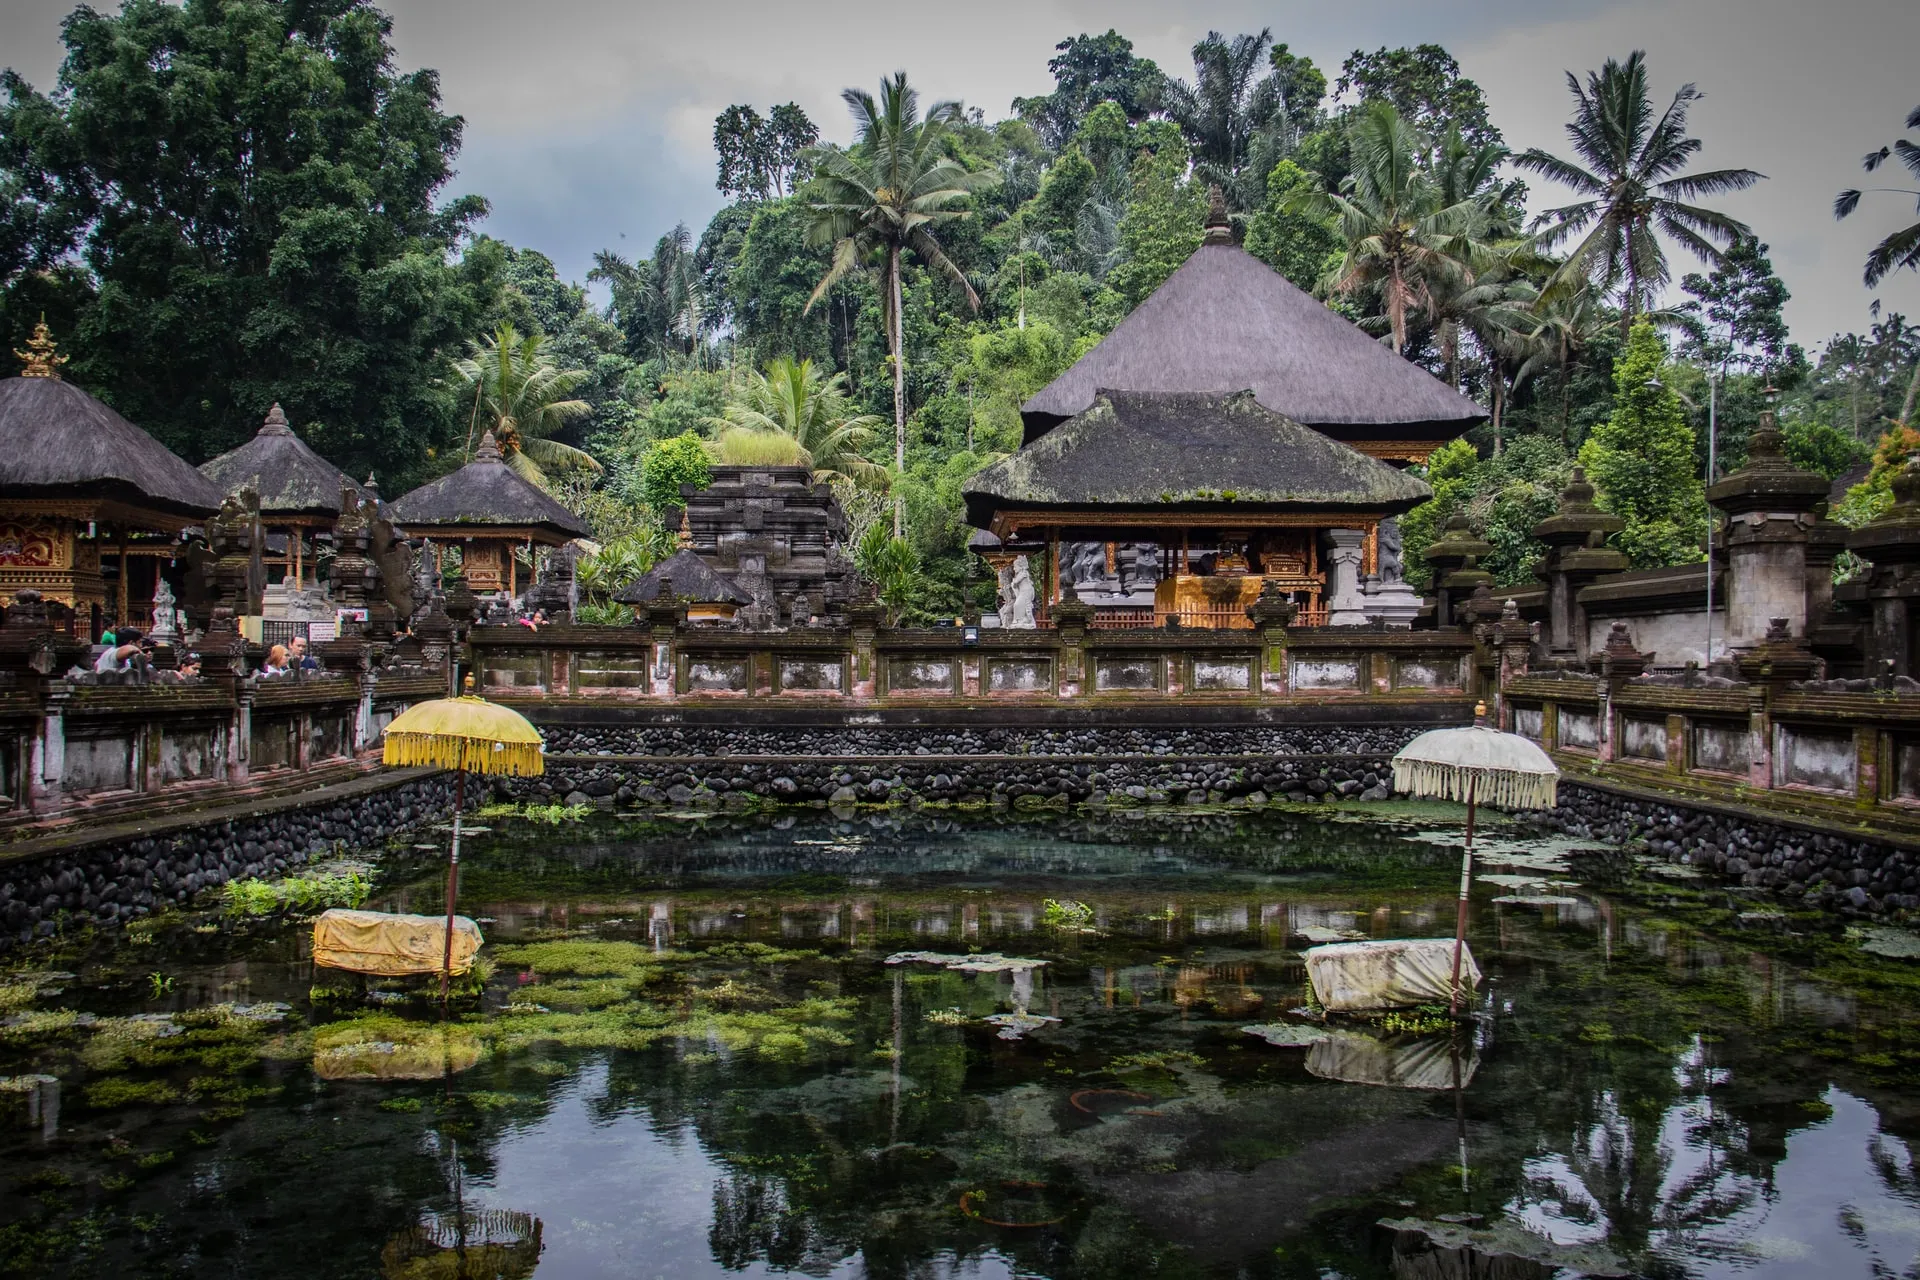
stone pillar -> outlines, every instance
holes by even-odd
[[[646,609],[646,620],[652,640],[649,686],[652,696],[670,699],[675,695],[676,656],[673,644],[679,629],[686,621],[686,606],[657,602]]]
[[[1296,617],[1297,607],[1275,581],[1270,580],[1263,584],[1261,596],[1245,610],[1261,637],[1262,651],[1258,676],[1258,691],[1269,696],[1285,696],[1288,688],[1287,628]]]
[[[1472,535],[1464,514],[1456,512],[1445,524],[1438,539],[1429,546],[1425,554],[1432,571],[1436,597],[1436,625],[1442,627],[1462,625],[1460,605],[1480,586],[1492,586],[1492,576],[1478,566],[1479,558],[1492,553],[1493,544]]]
[[[377,677],[371,669],[359,672],[357,678],[359,697],[356,709],[352,742],[352,749],[356,754],[369,748],[373,742],[374,700],[377,683]]]
[[[71,691],[69,686],[63,683],[49,686],[45,695],[43,726],[36,747],[36,766],[34,771],[36,810],[44,800],[49,806],[57,807],[64,790],[64,759],[65,753],[64,708]]]
[[[1797,469],[1786,459],[1771,410],[1766,412],[1752,437],[1747,465],[1707,489],[1709,503],[1727,516],[1726,637],[1729,648],[1748,649],[1764,642],[1774,619],[1783,619],[1792,637],[1804,637],[1808,618],[1807,547],[1816,507],[1823,503],[1830,486],[1823,477]]]
[[[1849,533],[1848,548],[1872,562],[1867,588],[1872,618],[1867,647],[1866,675],[1872,679],[1888,675],[1915,677],[1911,609],[1920,596],[1920,458],[1910,462],[1892,479],[1894,505],[1877,519]]]
[[[1056,672],[1057,696],[1064,699],[1078,696],[1084,689],[1090,691],[1092,683],[1084,645],[1088,626],[1095,612],[1093,607],[1082,602],[1075,597],[1062,601],[1053,611],[1059,644]]]
[[[877,694],[874,641],[885,612],[873,597],[870,585],[862,583],[857,600],[848,610],[853,641],[851,696],[858,701],[872,701]]]
[[[254,678],[244,678],[235,681],[235,709],[229,724],[227,765],[227,778],[230,783],[244,783],[250,775],[251,711],[255,690]]]
[[[1624,520],[1599,510],[1594,502],[1595,491],[1580,468],[1575,468],[1555,514],[1535,527],[1532,534],[1550,547],[1538,575],[1547,583],[1548,611],[1546,646],[1550,655],[1583,662],[1589,655],[1589,622],[1577,596],[1581,588],[1603,575],[1623,571],[1628,567],[1626,556],[1606,545],[1606,538],[1624,528]]]
[[[1369,619],[1364,611],[1366,600],[1361,591],[1360,573],[1365,554],[1366,532],[1359,529],[1336,528],[1324,531],[1324,557],[1328,578],[1326,604],[1329,626],[1364,626]]]

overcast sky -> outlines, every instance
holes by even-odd
[[[1859,276],[1868,247],[1915,217],[1913,197],[1876,196],[1845,224],[1830,217],[1835,192],[1862,182],[1860,155],[1893,139],[1920,95],[1912,61],[1920,45],[1920,0],[1436,0],[1350,4],[1192,0],[1178,7],[1146,0],[998,0],[896,9],[831,0],[799,5],[761,0],[664,5],[626,0],[389,0],[400,64],[438,69],[448,106],[468,120],[455,192],[476,191],[492,201],[491,233],[551,255],[564,275],[579,279],[601,247],[641,256],[678,220],[698,231],[721,202],[713,186],[712,118],[729,103],[800,102],[832,140],[850,133],[838,90],[904,68],[926,98],[958,97],[1000,118],[1013,97],[1049,91],[1046,61],[1060,38],[1115,27],[1170,73],[1191,76],[1190,46],[1211,27],[1232,34],[1264,26],[1333,76],[1353,49],[1442,42],[1486,92],[1494,121],[1515,150],[1536,145],[1563,153],[1569,100],[1563,76],[1643,47],[1661,100],[1690,79],[1707,94],[1691,117],[1705,167],[1754,167],[1770,180],[1718,203],[1771,243],[1774,263],[1794,295],[1788,312],[1796,340],[1815,349],[1835,332],[1865,328],[1871,299],[1920,318],[1920,280],[1910,271],[1869,294]],[[0,0],[0,60],[50,88],[61,56],[57,29],[68,0]],[[1535,205],[1555,203],[1556,188],[1536,183]]]

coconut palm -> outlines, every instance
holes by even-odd
[[[844,373],[824,377],[810,359],[777,358],[767,365],[765,372],[751,371],[743,388],[709,424],[719,429],[714,452],[723,462],[758,462],[764,465],[803,465],[812,468],[815,481],[837,481],[870,487],[885,487],[887,471],[859,453],[877,434],[884,420],[877,415],[854,413],[846,394]]]
[[[1321,282],[1321,292],[1352,293],[1375,287],[1381,292],[1395,353],[1406,352],[1408,311],[1426,306],[1432,281],[1457,276],[1467,280],[1494,261],[1493,248],[1481,238],[1489,228],[1489,214],[1481,193],[1449,201],[1447,191],[1423,168],[1421,135],[1389,103],[1377,101],[1366,105],[1353,125],[1350,140],[1354,171],[1338,192],[1302,192],[1289,205],[1313,217],[1337,216],[1347,247],[1341,259]]]
[[[1578,162],[1532,148],[1515,159],[1517,164],[1571,187],[1582,199],[1541,215],[1540,244],[1550,249],[1577,235],[1582,238],[1546,286],[1550,292],[1572,292],[1591,279],[1604,295],[1623,289],[1622,336],[1650,297],[1671,278],[1660,235],[1665,234],[1707,262],[1718,263],[1723,245],[1753,234],[1744,224],[1723,213],[1685,201],[1747,189],[1765,176],[1746,168],[1683,173],[1703,144],[1686,133],[1689,106],[1701,96],[1693,84],[1684,84],[1656,121],[1649,93],[1643,51],[1634,51],[1624,64],[1610,59],[1582,85],[1571,72],[1566,79],[1575,99],[1575,112],[1567,128]]]
[[[511,323],[502,323],[494,333],[470,344],[468,356],[454,360],[454,369],[471,406],[468,450],[483,431],[491,430],[509,466],[544,488],[554,487],[550,472],[601,472],[601,465],[586,452],[549,438],[567,424],[592,414],[589,403],[566,397],[590,375],[584,369],[561,370],[544,350],[545,336],[538,333],[520,335]]]
[[[1885,237],[1870,253],[1865,264],[1864,281],[1869,288],[1875,287],[1891,272],[1902,267],[1920,271],[1920,221]],[[1885,161],[1895,155],[1916,179],[1920,179],[1920,145],[1905,139],[1900,139],[1864,157],[1863,166],[1868,173],[1876,172]],[[1836,218],[1846,218],[1854,212],[1864,194],[1860,189],[1842,191],[1836,199],[1834,209]],[[1875,188],[1876,192],[1914,196],[1920,209],[1920,191],[1894,188]],[[1920,107],[1916,107],[1906,118],[1906,128],[1920,130]],[[1913,394],[1909,392],[1907,412],[1911,412]],[[1920,385],[1920,371],[1916,371],[1916,385]]]
[[[906,433],[902,261],[908,251],[961,287],[970,307],[977,310],[980,299],[960,267],[949,258],[933,232],[939,226],[969,216],[962,202],[997,178],[992,171],[972,172],[941,152],[951,126],[962,118],[959,103],[939,101],[921,118],[917,96],[902,71],[882,82],[879,98],[851,87],[842,93],[856,121],[859,135],[853,149],[823,148],[812,153],[815,176],[810,199],[809,246],[833,246],[832,263],[807,302],[808,311],[837,282],[875,256],[880,258],[882,304],[893,374],[895,469],[904,473]],[[903,530],[904,510],[896,496],[895,532]]]

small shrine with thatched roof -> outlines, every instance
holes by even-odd
[[[274,548],[264,559],[265,565],[282,569],[292,590],[301,590],[318,564],[308,550],[313,536],[328,533],[341,513],[343,490],[367,496],[366,490],[297,437],[278,403],[273,404],[256,436],[241,446],[201,464],[199,470],[226,495],[248,489],[258,496],[261,525],[276,542],[284,538],[284,548]]]
[[[633,606],[638,617],[649,604],[685,602],[688,620],[694,622],[727,622],[733,620],[741,606],[753,604],[754,597],[710,566],[693,548],[690,531],[684,522],[679,549],[612,597],[617,602]]]
[[[61,358],[43,321],[20,356],[25,366],[19,377],[0,380],[0,596],[28,587],[78,615],[77,628],[97,636],[106,617],[143,622],[160,580],[160,561],[176,555],[178,533],[217,512],[223,495],[206,477],[107,405],[60,377]],[[111,586],[102,558],[114,559]]]
[[[1428,486],[1400,471],[1487,416],[1475,403],[1374,339],[1235,244],[1217,191],[1203,244],[1097,346],[1022,406],[1023,444],[1017,452],[979,472],[964,489],[969,521],[1008,545],[1044,543],[1050,568],[1041,583],[1040,611],[1071,597],[1096,607],[1096,625],[1248,626],[1245,608],[1271,585],[1290,600],[1305,624],[1410,623],[1420,604],[1400,576],[1396,517],[1427,499]]]
[[[391,504],[392,519],[412,537],[429,539],[438,550],[451,543],[462,547],[464,575],[475,593],[502,593],[510,598],[519,595],[519,576],[514,554],[516,547],[557,546],[589,534],[588,526],[545,491],[507,465],[491,431],[485,433],[472,461],[460,469],[401,496]]]

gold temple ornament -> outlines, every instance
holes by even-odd
[[[22,377],[60,380],[59,368],[68,362],[69,357],[57,353],[56,345],[50,334],[49,328],[43,316],[34,328],[32,337],[28,340],[26,350],[15,349],[13,354],[23,362]]]

